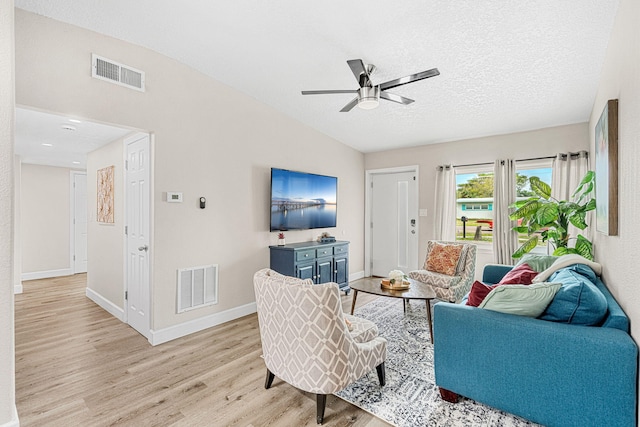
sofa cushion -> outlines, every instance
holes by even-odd
[[[528,253],[523,255],[520,259],[515,265],[517,267],[522,264],[526,263],[534,270],[538,272],[542,272],[551,266],[558,258],[557,256],[531,253]]]
[[[544,320],[566,323],[585,325],[598,325],[603,319],[607,313],[608,305],[604,295],[595,284],[596,276],[592,269],[583,264],[575,264],[557,271],[550,277],[550,281],[562,283],[562,286],[551,303],[546,309],[540,318]]]
[[[499,312],[531,317],[537,317],[544,312],[545,308],[550,304],[561,285],[560,283],[549,283],[545,282],[529,285],[498,285],[489,293],[478,307]]]
[[[515,267],[510,271],[500,280],[498,284],[520,284],[527,285],[531,284],[533,279],[539,273],[531,268],[526,262]]]
[[[497,285],[488,285],[476,280],[473,284],[467,297],[466,304],[470,306],[478,307],[486,297]]]
[[[451,276],[456,272],[456,270],[462,249],[462,245],[454,244],[445,244],[435,243],[430,251],[425,264],[426,270]]]
[[[416,271],[411,271],[408,275],[410,278],[439,288],[448,289],[457,285],[461,280],[461,276],[453,276],[447,275],[425,270],[414,270]]]

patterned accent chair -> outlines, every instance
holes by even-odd
[[[409,272],[408,276],[413,279],[432,286],[435,292],[437,298],[444,301],[458,303],[469,291],[474,280],[476,259],[476,245],[466,243],[439,241],[432,240],[427,242],[427,253],[423,269]],[[429,257],[437,246],[443,247],[442,245],[462,246],[457,263],[453,266],[454,270],[452,275],[444,274],[437,272],[428,270]]]
[[[275,376],[297,388],[317,395],[317,423],[322,424],[326,402],[326,395],[338,392],[375,368],[381,387],[385,384],[386,339],[377,336],[378,330],[375,324],[367,320],[343,314],[338,285],[334,283],[314,285],[311,281],[285,276],[269,269],[263,269],[254,274],[254,285],[264,361],[267,368],[265,388],[270,389]]]

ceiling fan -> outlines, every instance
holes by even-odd
[[[404,97],[386,92],[386,90],[417,81],[436,76],[440,74],[437,68],[432,69],[382,83],[374,86],[371,81],[370,77],[375,69],[375,65],[369,64],[365,65],[361,59],[347,60],[347,62],[359,84],[360,88],[352,90],[324,90],[302,91],[302,95],[332,94],[353,93],[358,94],[355,98],[343,107],[339,112],[348,112],[357,104],[359,108],[366,109],[372,109],[378,106],[380,98],[405,105],[415,102],[414,100]]]

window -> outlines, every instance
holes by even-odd
[[[471,240],[481,244],[490,244],[493,240],[493,181],[493,164],[486,165],[456,168],[457,201],[456,222],[456,240]],[[525,199],[534,195],[529,184],[529,177],[536,176],[551,186],[552,168],[552,160],[547,158],[542,160],[516,162],[516,199]],[[519,243],[523,243],[528,237],[525,232],[518,236]],[[539,245],[543,247],[547,246],[540,241]]]
[[[535,195],[531,190],[529,183],[529,177],[536,176],[543,182],[544,182],[551,186],[552,182],[552,159],[544,159],[542,160],[516,162],[516,192],[517,200],[521,200]],[[525,242],[530,237],[525,233],[519,233],[518,238],[519,245]],[[547,244],[540,239],[538,242],[538,246],[542,252],[542,248],[546,248]]]
[[[491,244],[493,237],[493,164],[484,166],[466,167],[456,168],[457,201],[456,224],[456,240],[473,240],[477,243]]]

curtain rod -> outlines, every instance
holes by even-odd
[[[557,159],[558,155],[554,156],[549,156],[533,158],[520,159],[516,159],[515,162],[531,161],[538,160]],[[453,165],[454,168],[463,167],[480,166],[493,165],[495,162],[484,162],[482,163],[478,163],[458,165]],[[579,152],[562,153],[558,154],[564,158],[565,158],[569,155],[573,157],[577,157],[582,153],[588,157],[588,152],[584,151]]]

